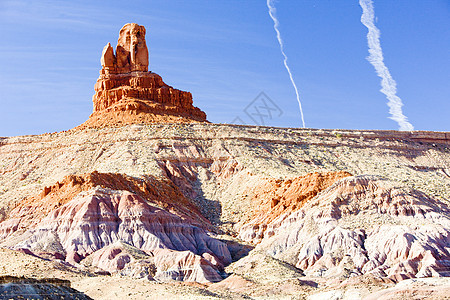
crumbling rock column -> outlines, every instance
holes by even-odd
[[[148,70],[149,60],[149,55],[145,37],[146,33],[145,27],[134,23],[124,24],[120,31],[115,54],[110,42],[104,47],[100,60],[102,67],[99,77],[95,85],[95,93],[93,97],[93,112],[88,121],[76,128],[115,126],[137,123],[158,123],[202,122],[206,122],[206,114],[193,105],[192,93],[176,89],[164,83],[160,76]]]

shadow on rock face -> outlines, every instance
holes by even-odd
[[[231,255],[232,261],[233,262],[237,261],[244,257],[248,255],[250,251],[254,249],[254,246],[252,246],[235,241],[220,239],[218,240],[220,241],[227,244],[228,249]]]

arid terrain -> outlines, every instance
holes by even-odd
[[[149,287],[162,297],[167,294],[188,295],[195,297],[302,297],[330,291],[343,294],[366,296],[389,287],[389,293],[403,293],[398,284],[411,289],[404,282],[433,294],[448,287],[449,263],[449,238],[450,144],[445,133],[292,129],[202,123],[198,124],[172,124],[132,125],[114,128],[90,129],[32,136],[2,138],[0,149],[1,164],[0,191],[2,252],[1,269],[2,275],[68,279],[77,290],[93,298],[109,298],[105,295],[144,295]],[[105,282],[125,282],[115,291]]]
[[[160,76],[148,71],[148,51],[145,41],[145,27],[127,23],[120,32],[116,53],[108,42],[101,56],[102,67],[93,98],[94,111],[86,122],[68,131],[38,135],[0,138],[0,297],[22,299],[385,299],[450,299],[450,132],[301,129],[231,125],[209,123],[204,112],[194,106],[191,94],[166,85]]]

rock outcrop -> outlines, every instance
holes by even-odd
[[[313,198],[319,193],[332,185],[338,180],[352,175],[348,172],[340,171],[341,172],[311,173],[306,175],[285,180],[277,179],[279,180],[271,179],[266,181],[256,187],[251,191],[253,205],[253,216],[250,222],[245,223],[240,229],[240,238],[258,244],[263,237],[268,224],[280,216],[289,214],[300,209],[303,205]]]
[[[62,299],[74,299],[87,300],[92,298],[72,288],[71,287],[70,281],[55,278],[39,279],[10,276],[0,276],[0,294],[2,299],[47,299],[51,300]]]
[[[163,267],[171,264],[192,271],[178,274],[177,279],[182,280],[196,279],[202,276],[204,282],[210,279],[216,281],[221,278],[219,274],[223,267],[231,262],[231,257],[226,244],[209,236],[205,230],[190,224],[188,221],[149,203],[139,196],[125,191],[115,191],[98,187],[86,192],[82,192],[72,200],[51,212],[47,217],[43,218],[37,227],[26,232],[16,240],[23,240],[15,245],[15,249],[28,249],[41,255],[45,253],[57,254],[69,263],[76,264],[96,251],[102,249],[100,254],[94,254],[94,261],[98,267],[107,265],[106,270],[121,270],[131,259],[129,254],[116,255],[123,252],[117,245],[111,248],[112,244],[119,242],[126,243],[151,255],[154,260],[165,260],[161,263],[155,262],[158,271]],[[197,273],[203,270],[202,266],[207,266],[206,273],[191,275],[194,266],[198,266]],[[157,252],[164,249],[171,250],[173,252]],[[186,256],[189,258],[180,258],[179,255]],[[173,257],[174,261],[170,262],[169,257]],[[104,254],[110,261],[105,261]],[[178,261],[187,260],[182,264]],[[184,279],[185,275],[191,277]],[[162,253],[159,259],[158,253]]]
[[[398,187],[386,180],[375,176],[357,176],[342,179],[317,195],[296,212],[282,215],[267,224],[262,241],[254,251],[263,251],[269,255],[282,260],[304,271],[307,276],[318,278],[332,278],[344,280],[354,276],[369,274],[381,278],[387,278],[396,282],[409,278],[437,276],[450,276],[450,210],[446,204],[415,190]],[[235,272],[250,259],[252,254],[231,266],[229,271]]]
[[[104,47],[101,58],[102,69],[95,85],[95,93],[93,97],[93,113],[86,122],[76,128],[80,129],[92,127],[97,128],[101,127],[116,126],[139,123],[166,123],[206,122],[206,114],[198,108],[193,106],[192,93],[176,89],[164,83],[160,75],[148,71],[149,58],[145,37],[146,31],[144,27],[134,23],[130,23],[123,26],[120,32],[115,54],[110,42]]]
[[[100,173],[95,171],[91,173],[75,175],[68,175],[53,185],[45,187],[40,193],[27,197],[17,204],[15,208],[10,211],[8,220],[0,223],[0,238],[4,238],[12,234],[20,234],[29,229],[34,227],[42,221],[42,219],[56,209],[69,202],[81,192],[89,190],[96,187],[100,187],[113,190],[125,190],[138,195],[147,201],[167,210],[187,221],[200,227],[209,228],[211,225],[207,219],[203,217],[196,206],[180,192],[177,186],[174,185],[172,181],[162,178],[158,179],[153,176],[149,175],[139,178],[128,176],[124,174],[104,173]]]
[[[176,281],[197,282],[205,284],[224,280],[220,273],[224,267],[219,259],[215,258],[213,254],[204,253],[200,255],[188,250],[184,251],[179,251],[159,248],[152,251],[143,251],[124,242],[119,241],[100,249],[82,261],[83,264],[95,267],[113,274],[118,274],[138,279],[143,278],[163,282]]]

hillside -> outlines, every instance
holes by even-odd
[[[450,168],[450,142],[448,133],[418,132],[323,130],[240,126],[203,123],[138,125],[111,128],[78,130],[35,136],[1,138],[0,155],[1,160],[0,199],[3,220],[0,224],[1,245],[15,249],[30,249],[36,256],[47,259],[62,259],[90,273],[101,271],[136,278],[148,278],[162,282],[169,280],[194,281],[207,285],[225,279],[232,282],[225,288],[212,285],[215,294],[253,295],[254,285],[269,287],[277,294],[285,272],[293,272],[297,282],[314,282],[313,286],[296,283],[291,293],[297,296],[300,290],[308,294],[328,285],[323,279],[333,277],[335,286],[359,276],[361,282],[351,283],[357,286],[366,280],[366,273],[371,230],[380,227],[373,232],[394,240],[399,236],[415,236],[421,246],[412,254],[410,242],[393,244],[389,250],[405,258],[411,255],[413,264],[424,264],[427,255],[440,266],[427,269],[397,266],[397,255],[381,264],[383,271],[371,272],[376,290],[412,277],[446,276],[449,270],[448,259]],[[321,255],[310,257],[317,250],[307,250],[307,241],[317,235],[318,241],[333,240],[329,251],[322,245]],[[329,205],[336,206],[327,215],[338,222],[329,229],[331,220],[302,223],[309,214],[327,214]],[[343,267],[345,255],[348,251],[362,258],[358,266]],[[285,226],[299,226],[307,230],[306,240],[285,236],[287,232],[302,232]],[[271,280],[257,275],[275,267],[274,262],[279,265]],[[391,241],[387,240],[373,245],[373,251],[377,253]],[[115,226],[108,220],[91,222],[109,214],[115,215]],[[235,288],[244,284],[238,280],[250,280],[249,288]],[[429,246],[441,251],[435,255],[426,253]],[[426,225],[427,230],[419,234],[414,227]],[[91,217],[94,207],[106,207]],[[257,273],[247,268],[256,264]],[[426,236],[437,235],[431,243]],[[276,260],[261,264],[264,259]],[[78,247],[71,246],[76,239]]]

